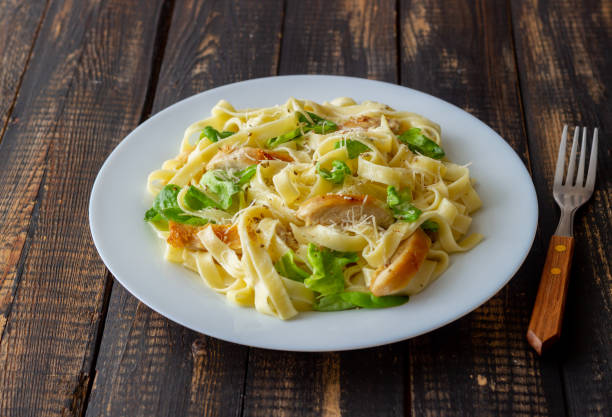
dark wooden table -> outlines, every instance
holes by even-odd
[[[210,415],[249,416],[547,415],[556,416],[612,415],[611,181],[612,1],[403,1],[230,1],[150,0],[28,1],[10,0],[0,3],[0,355],[0,416],[153,416]],[[88,227],[88,200],[93,181],[105,158],[126,134],[154,113],[187,96],[220,85],[250,78],[293,73],[343,74],[383,80],[416,88],[454,103],[489,124],[508,141],[531,171],[539,196],[540,216],[539,231],[529,258],[514,279],[490,301],[457,322],[423,336],[389,346],[350,352],[310,354],[268,351],[231,344],[189,331],[150,310],[112,279],[95,251]],[[602,128],[597,187],[593,197],[578,214],[575,229],[577,242],[562,337],[556,348],[543,358],[536,356],[524,340],[548,241],[559,215],[550,191],[560,132],[564,123]]]

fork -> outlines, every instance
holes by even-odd
[[[574,246],[573,229],[573,220],[576,210],[588,200],[593,194],[596,172],[598,140],[598,129],[594,128],[587,178],[584,182],[585,167],[587,128],[583,128],[582,141],[576,179],[574,183],[576,157],[580,128],[575,129],[565,182],[563,180],[567,144],[568,126],[564,125],[556,166],[553,188],[554,198],[561,210],[561,217],[557,228],[550,241],[543,272],[527,333],[527,340],[539,355],[560,338],[562,319],[565,305]]]

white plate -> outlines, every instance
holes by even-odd
[[[101,169],[93,187],[90,203],[90,225],[94,242],[105,264],[120,283],[144,303],[161,314],[191,329],[227,341],[264,348],[300,351],[323,351],[356,349],[391,343],[429,332],[461,317],[487,301],[508,282],[522,264],[533,242],[538,216],[536,194],[530,177],[521,160],[504,140],[486,125],[461,109],[437,98],[405,87],[370,80],[346,77],[301,75],[257,79],[224,86],[201,93],[177,103],[152,117],[129,134],[110,155]],[[309,312],[300,314],[295,319],[284,321],[257,313],[254,309],[236,307],[208,288],[195,273],[163,260],[161,243],[142,218],[152,201],[145,189],[147,175],[165,160],[177,154],[184,131],[191,123],[209,116],[211,108],[221,99],[226,99],[237,108],[272,106],[286,101],[289,96],[321,101],[347,95],[357,101],[372,100],[387,104],[396,109],[417,112],[441,125],[444,148],[449,159],[460,164],[471,162],[471,174],[478,182],[476,188],[483,201],[483,208],[474,215],[472,231],[484,234],[486,239],[470,252],[451,256],[451,266],[439,279],[403,306],[381,310],[355,310],[329,313]]]

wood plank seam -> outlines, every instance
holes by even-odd
[[[510,33],[510,37],[514,60],[515,72],[517,75],[517,101],[519,105],[522,124],[521,128],[526,140],[524,141],[525,149],[525,155],[527,168],[531,176],[533,175],[532,163],[530,153],[528,132],[527,125],[527,120],[523,100],[522,88],[518,64],[518,59],[514,28],[512,18],[512,9],[511,0],[507,0],[506,3],[507,6],[508,22]],[[537,240],[541,240],[541,237],[538,230]],[[545,242],[539,241],[543,248],[544,246]]]
[[[395,83],[401,86],[401,56],[402,52],[401,37],[401,16],[400,14],[402,9],[400,4],[401,0],[395,0],[395,25],[394,32],[395,30],[396,52],[396,70]]]
[[[15,283],[12,297],[14,297],[19,287],[20,282],[23,275],[26,260],[28,257],[29,250],[34,233],[37,225],[40,212],[40,207],[42,199],[41,193],[46,183],[47,173],[46,167],[44,168],[40,184],[36,194],[35,201],[27,231],[25,240],[20,253],[17,265]],[[4,316],[2,321],[0,321],[0,343],[2,342],[5,331],[10,321],[13,303],[10,302],[5,312],[0,311],[0,315]],[[49,149],[47,147],[47,155]],[[44,160],[46,161],[46,154]]]
[[[138,124],[140,124],[150,117],[153,105],[165,52],[175,4],[175,0],[164,0],[156,33],[155,44],[151,64],[152,70],[149,78],[145,100],[142,113]]]
[[[530,142],[528,124],[528,119],[526,114],[523,93],[524,87],[521,80],[519,65],[519,60],[516,43],[516,35],[514,25],[511,0],[506,1],[509,24],[510,36],[514,58],[515,69],[517,76],[517,92],[518,96],[517,100],[519,104],[523,133],[525,137],[525,143],[527,166],[530,174],[533,178],[534,173],[532,165],[530,149]],[[566,387],[563,373],[562,364],[557,359],[556,363],[560,378],[561,385],[563,389],[560,390],[563,403],[563,409],[566,417],[569,411],[567,400]],[[533,246],[537,245],[541,252],[546,249],[546,241],[542,235],[541,229],[538,224]]]
[[[277,56],[276,68],[275,73],[276,76],[280,75],[280,68],[282,56],[282,48],[285,26],[285,22],[287,13],[287,0],[284,0],[282,6],[280,22],[280,35],[278,44],[279,46]],[[242,409],[241,412],[242,415]]]
[[[87,376],[87,381],[86,390],[83,399],[80,416],[84,417],[86,413],[93,386],[95,379],[97,360],[100,352],[101,342],[105,327],[110,301],[111,293],[113,285],[113,278],[109,271],[105,275],[105,287],[101,312],[101,317],[95,338],[93,340],[94,346],[92,358]],[[82,368],[85,368],[86,363],[84,361]],[[76,396],[76,392],[72,394]],[[73,408],[74,410],[79,408]]]
[[[139,122],[139,124],[143,123],[150,115],[152,108],[166,45],[174,8],[175,0],[165,0],[162,6],[156,29],[155,43],[151,63],[152,70],[148,81],[147,90]],[[95,337],[93,340],[94,344],[93,354],[88,373],[86,389],[83,399],[80,416],[82,417],[86,415],[88,405],[95,378],[96,368],[105,327],[110,302],[111,294],[114,283],[114,278],[111,273],[107,270],[105,277],[105,288],[101,313],[101,317]],[[73,395],[78,395],[76,391]]]
[[[16,86],[14,95],[8,110],[6,117],[5,122],[0,133],[0,144],[11,119],[11,116],[15,107],[24,77],[28,69],[34,48],[38,39],[39,33],[48,11],[50,3],[50,0],[46,0],[45,7],[42,14],[35,31],[32,43],[29,49],[25,64],[18,81]],[[1,341],[1,335],[0,338]]]
[[[247,346],[246,358],[244,368],[244,372],[243,383],[241,389],[241,394],[240,405],[239,416],[244,417],[245,404],[247,384],[248,378],[248,372],[249,364],[250,360],[251,348]],[[282,24],[281,26],[281,34],[282,32]]]

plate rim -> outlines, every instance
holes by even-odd
[[[283,351],[308,352],[345,351],[385,345],[410,339],[434,331],[467,315],[497,295],[517,273],[530,253],[536,236],[539,216],[537,195],[532,177],[523,161],[506,140],[486,123],[454,104],[425,92],[397,84],[382,81],[350,76],[317,74],[295,74],[287,75],[262,77],[226,84],[197,93],[180,100],[152,115],[128,133],[113,149],[100,168],[90,192],[88,210],[89,226],[95,248],[106,267],[117,281],[133,296],[156,312],[180,325],[196,332],[228,342],[264,349]],[[271,82],[282,79],[323,79],[325,78],[343,79],[349,82],[363,82],[383,85],[404,90],[410,94],[423,95],[440,104],[451,107],[486,128],[500,143],[506,147],[509,155],[520,163],[523,173],[528,180],[529,199],[532,207],[529,225],[530,236],[523,245],[510,273],[498,284],[494,292],[474,299],[460,314],[436,321],[422,330],[406,334],[399,332],[392,332],[386,337],[380,337],[374,340],[357,343],[346,343],[341,346],[328,347],[323,343],[317,346],[296,347],[290,343],[276,343],[272,346],[268,344],[255,342],[253,343],[226,336],[215,331],[205,332],[189,324],[176,314],[157,307],[148,297],[137,294],[138,290],[131,285],[128,280],[122,280],[112,264],[100,247],[100,236],[96,237],[95,212],[95,200],[105,170],[128,142],[130,136],[137,136],[147,123],[158,117],[171,112],[178,106],[193,100],[197,100],[200,96],[230,88],[263,82]],[[260,314],[253,309],[252,314]]]

